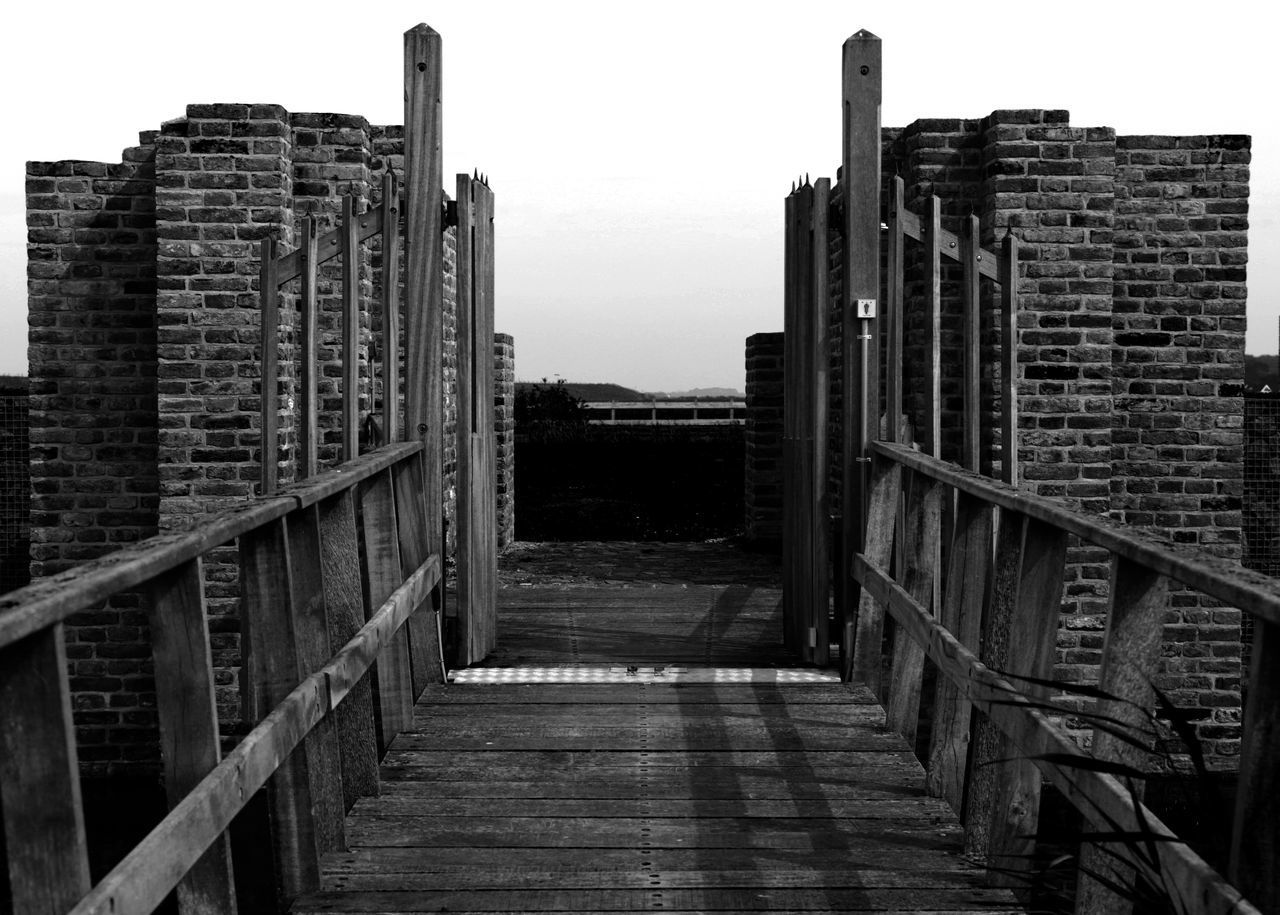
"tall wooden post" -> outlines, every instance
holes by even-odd
[[[407,440],[416,436],[424,441],[423,464],[427,527],[427,554],[444,556],[443,467],[444,452],[443,357],[443,249],[442,242],[443,172],[441,154],[441,35],[422,23],[405,33],[404,56],[405,102],[405,274],[406,375],[404,436]]]
[[[880,38],[862,29],[843,43],[843,153],[844,253],[842,309],[842,355],[844,394],[842,401],[843,456],[841,554],[839,568],[843,606],[839,609],[845,625],[844,647],[846,651],[858,601],[858,590],[852,586],[852,558],[862,549],[865,511],[867,443],[879,434],[877,317],[880,285],[880,199],[881,139],[880,116],[882,75]]]

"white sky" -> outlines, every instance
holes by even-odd
[[[458,170],[487,172],[497,199],[497,329],[515,335],[518,377],[610,381],[646,390],[743,385],[743,339],[752,333],[782,329],[782,201],[797,173],[833,176],[840,157],[840,53],[842,40],[863,27],[882,37],[885,66],[883,124],[899,127],[918,117],[980,117],[997,108],[1066,108],[1077,126],[1113,126],[1122,134],[1252,133],[1249,352],[1276,352],[1280,286],[1280,124],[1269,102],[1279,81],[1272,33],[1251,3],[1077,2],[1040,16],[1034,3],[811,2],[745,3],[652,0],[643,4],[545,2],[328,2],[110,3],[13,3],[0,13],[0,72],[11,129],[0,152],[0,374],[26,371],[24,161],[72,158],[118,161],[120,150],[194,102],[273,102],[295,111],[357,112],[376,124],[402,121],[402,32],[423,20],[443,35],[446,188]]]

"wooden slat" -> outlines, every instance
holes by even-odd
[[[1001,512],[999,521],[991,580],[981,633],[981,661],[990,669],[1003,673],[1010,669],[1009,634],[1012,619],[1017,611],[1018,582],[1027,518],[1014,512]],[[971,777],[967,790],[966,818],[966,853],[978,860],[986,860],[992,840],[990,835],[994,813],[998,808],[999,781],[1006,773],[1000,762],[1009,760],[1007,738],[989,717],[979,715],[974,723]]]
[[[299,433],[300,463],[299,471],[302,478],[313,478],[318,470],[318,398],[316,366],[318,355],[317,347],[318,305],[317,283],[318,279],[318,245],[316,220],[309,216],[303,219],[301,245],[298,253],[301,259],[301,292],[300,296],[301,348],[299,363],[301,416]]]
[[[884,572],[859,555],[854,565],[862,586],[886,603],[900,624],[911,628],[943,675],[962,687],[971,700],[1013,743],[1022,759],[1031,759],[1076,809],[1101,829],[1154,834],[1155,864],[1124,852],[1148,880],[1168,891],[1174,911],[1200,911],[1222,915],[1259,912],[1144,806],[1137,814],[1128,789],[1112,776],[1093,771],[1075,740],[1050,721],[1044,712],[1029,705],[1030,700],[1019,693],[1010,682],[992,672]],[[1049,757],[1080,757],[1081,765],[1057,765]]]
[[[936,554],[941,534],[942,486],[917,476],[912,481],[912,504],[908,507],[905,533],[900,548],[905,557],[906,568],[904,586],[914,599],[924,606],[931,606],[937,573]],[[909,745],[914,745],[918,726],[925,652],[903,627],[895,628],[890,686],[887,693],[886,712],[887,725],[902,735]]]
[[[889,199],[887,253],[887,301],[885,305],[888,333],[886,344],[886,409],[888,417],[886,439],[898,442],[903,405],[903,311],[905,252],[904,217],[906,213],[904,206],[904,182],[900,176],[893,176],[889,183]]]
[[[116,915],[123,912],[148,912],[155,909],[197,859],[230,824],[232,820],[289,756],[318,721],[349,694],[352,686],[368,672],[373,661],[412,610],[440,580],[439,564],[434,558],[414,572],[348,644],[319,671],[299,683],[277,707],[237,745],[217,767],[70,911],[69,915]]]
[[[924,294],[926,298],[924,330],[925,368],[925,401],[921,426],[924,430],[923,445],[925,451],[935,457],[941,456],[941,333],[941,203],[937,195],[931,195],[927,202],[928,209],[925,218]]]
[[[457,455],[456,473],[457,565],[457,611],[459,631],[457,666],[466,667],[481,659],[475,656],[479,608],[476,601],[476,558],[478,509],[474,502],[473,476],[477,473],[471,444],[475,420],[476,339],[477,287],[475,195],[481,186],[470,175],[456,174],[455,207],[457,214],[455,272],[457,312],[455,324],[457,370],[456,399],[457,405],[455,450]]]
[[[1168,587],[1166,578],[1118,557],[1112,564],[1107,629],[1098,687],[1115,699],[1100,700],[1096,713],[1101,724],[1094,728],[1091,747],[1093,757],[1120,763],[1142,772],[1155,771],[1156,762],[1150,751],[1155,740],[1147,716],[1156,706],[1152,685],[1159,665],[1164,615],[1168,608]],[[1075,910],[1082,915],[1132,911],[1132,902],[1091,875],[1104,875],[1112,885],[1134,886],[1134,869],[1122,865],[1109,848],[1087,843],[1082,847]],[[1144,734],[1152,734],[1145,752],[1132,743]],[[1142,782],[1132,782],[1135,798],[1142,798]],[[1128,739],[1119,739],[1113,729],[1125,734]]]
[[[1249,695],[1244,721],[1244,734],[1232,840],[1230,872],[1234,883],[1260,908],[1266,911],[1280,911],[1280,876],[1277,872],[1280,855],[1280,773],[1276,770],[1280,756],[1280,626],[1269,622],[1256,624],[1249,671]]]
[[[337,651],[354,637],[365,624],[354,497],[349,490],[318,503],[321,565],[325,593],[331,651]],[[333,714],[339,742],[344,810],[349,810],[358,798],[377,794],[378,755],[370,678],[366,677],[353,686],[350,693]]]
[[[443,517],[444,408],[443,387],[443,261],[441,215],[443,204],[443,175],[441,153],[441,40],[438,33],[421,23],[404,34],[405,115],[405,245],[406,249],[405,308],[406,367],[405,374],[405,438],[424,441],[424,490],[428,523],[428,555],[443,555]]]
[[[980,359],[981,325],[980,271],[982,261],[979,218],[971,214],[964,222],[963,273],[963,429],[962,466],[977,473],[981,466],[981,366]]]
[[[853,553],[861,551],[868,512],[867,475],[865,471],[866,442],[878,436],[878,405],[866,402],[868,369],[874,370],[877,347],[864,347],[858,334],[875,332],[876,321],[860,321],[855,313],[858,299],[880,299],[880,237],[881,137],[880,114],[882,75],[880,38],[863,29],[845,41],[842,52],[842,92],[844,116],[842,146],[842,172],[844,239],[842,322],[843,416],[842,522],[840,572],[845,600],[843,618],[851,619],[857,591],[852,587],[851,564]]]
[[[996,507],[1021,513],[1054,526],[1202,592],[1230,606],[1244,607],[1258,620],[1280,622],[1280,581],[1242,567],[1234,561],[1217,559],[1175,543],[1159,539],[1147,532],[1107,520],[1099,515],[1070,507],[1060,500],[1035,496],[993,480],[973,474],[896,444],[879,441],[872,451],[908,469],[915,470],[958,490],[976,495]]]
[[[991,544],[994,531],[994,511],[972,496],[962,493],[957,500],[955,531],[950,553],[940,623],[953,633],[961,644],[972,650],[977,649],[991,566]],[[960,689],[948,677],[938,677],[926,783],[929,793],[946,799],[958,814],[962,810],[970,743],[971,705]]]
[[[62,626],[56,625],[0,649],[0,793],[11,904],[14,912],[52,913],[65,911],[90,888],[88,860]]]
[[[383,379],[383,426],[384,440],[389,442],[402,441],[402,427],[400,423],[400,321],[399,298],[400,212],[399,189],[395,176],[388,167],[382,181],[381,222],[385,229],[382,234],[382,297]]]
[[[303,250],[299,249],[277,258],[276,280],[279,287],[287,283],[304,275],[306,269],[303,258]],[[333,259],[341,256],[343,229],[337,228],[318,237],[315,263],[317,267]],[[368,240],[383,231],[383,212],[379,210],[357,215],[357,237],[360,242]]]
[[[479,541],[477,577],[482,589],[481,602],[483,609],[477,652],[482,658],[493,652],[497,644],[497,559],[498,553],[497,508],[497,447],[495,417],[495,264],[494,197],[486,176],[484,185],[477,197],[477,276],[479,296],[477,346],[475,363],[477,368],[476,431],[479,454],[476,462],[481,471],[476,497],[480,506],[481,535]]]
[[[811,325],[810,374],[810,409],[807,417],[808,505],[806,512],[809,526],[807,538],[810,548],[807,571],[811,583],[807,589],[810,605],[809,626],[814,632],[811,662],[823,666],[829,663],[831,636],[828,620],[831,596],[830,565],[828,426],[830,376],[829,281],[829,248],[830,178],[818,178],[813,186],[812,233],[813,237],[810,321]]]
[[[327,598],[323,570],[319,508],[314,505],[291,514],[288,519],[289,578],[291,585],[293,626],[299,676],[306,676],[320,669],[331,657],[333,649],[328,628]],[[345,848],[343,825],[346,809],[341,778],[341,760],[336,723],[332,716],[320,721],[306,739],[305,749],[316,849],[321,854]]]
[[[364,570],[366,614],[372,615],[402,582],[398,532],[392,482],[388,470],[370,479],[358,487],[358,498],[362,531],[362,565]],[[377,712],[379,757],[383,754],[391,741],[412,719],[413,689],[407,632],[400,631],[377,661],[375,707]]]
[[[999,278],[1001,285],[1001,335],[1000,382],[1002,449],[1002,481],[1011,486],[1018,484],[1017,429],[1017,411],[1018,291],[1019,270],[1017,238],[1010,233],[1006,234],[1003,244],[1004,254]]]
[[[1062,601],[1067,544],[1067,534],[1035,520],[1028,520],[1025,527],[1015,608],[1008,625],[1007,670],[1012,674],[1045,680],[1051,678]],[[993,764],[1001,769],[988,847],[988,860],[994,875],[1008,876],[995,882],[1008,886],[1022,885],[1034,869],[1034,854],[1039,814],[1041,774],[1028,759]],[[1048,699],[1048,688],[1034,684],[1023,687],[1028,694],[1041,700]],[[1016,747],[1009,741],[1000,759],[1008,760],[1016,756]],[[998,638],[990,628],[987,635]]]
[[[358,455],[359,417],[359,343],[360,329],[359,268],[360,252],[354,194],[343,196],[343,210],[340,228],[342,235],[341,329],[342,333],[342,461],[350,461]]]
[[[261,495],[271,495],[276,491],[278,479],[278,314],[279,295],[276,268],[278,240],[274,234],[267,234],[262,241],[260,259],[260,324],[259,329],[260,351],[259,393],[260,397],[260,437]]]
[[[895,519],[901,488],[901,470],[896,463],[876,461],[876,474],[870,494],[865,555],[879,567],[887,566],[893,551]],[[856,623],[857,630],[851,657],[851,669],[845,672],[845,678],[864,683],[877,695],[881,695],[882,673],[881,659],[884,619],[884,604],[865,592],[861,596]]]
[[[411,460],[396,465],[391,471],[395,498],[397,532],[401,569],[407,574],[427,560],[427,526],[422,487],[422,471],[419,461]],[[408,621],[409,652],[412,696],[417,697],[428,684],[443,682],[445,674],[439,639],[438,617],[433,607],[423,606]]]
[[[149,613],[166,796],[171,810],[220,762],[219,735],[210,646],[203,589],[202,560],[196,559],[158,576],[149,586]],[[179,908],[183,915],[216,915],[237,911],[229,839],[224,835],[200,858],[177,887]]]
[[[384,766],[386,796],[360,805],[350,819],[351,853],[330,858],[324,891],[301,900],[294,911],[627,911],[840,911],[861,909],[998,911],[1012,909],[1012,895],[981,889],[981,878],[958,857],[959,830],[941,802],[921,796],[920,771],[905,743],[866,714],[845,721],[841,715],[873,711],[867,690],[818,683],[810,688],[639,687],[626,685],[433,688],[422,698],[415,731],[402,737]],[[863,749],[825,750],[816,747],[841,741]],[[716,611],[709,606],[696,614],[709,627]],[[626,752],[609,750],[610,740],[636,744]]]
[[[286,519],[276,520],[243,535],[239,540],[241,570],[243,646],[248,674],[245,693],[245,719],[253,724],[263,721],[304,676],[299,667],[293,618],[293,593]],[[306,753],[295,753],[284,759],[271,781],[268,793],[278,904],[284,906],[297,895],[315,887],[318,882],[318,852],[314,827]]]

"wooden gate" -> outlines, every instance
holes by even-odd
[[[496,446],[494,426],[494,284],[493,192],[479,175],[457,175],[457,243],[457,523],[458,667],[478,662],[496,647],[496,568],[497,546],[496,515]]]

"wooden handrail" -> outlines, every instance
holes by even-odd
[[[1018,512],[1056,527],[1233,606],[1239,607],[1260,620],[1280,625],[1280,581],[1224,559],[1207,558],[1184,546],[1083,511],[1059,501],[1034,495],[900,445],[880,440],[872,444],[873,452],[957,490],[973,495],[994,506]]]
[[[149,912],[159,905],[295,748],[349,693],[352,686],[370,669],[381,650],[441,581],[439,556],[431,556],[388,598],[363,628],[324,666],[304,679],[71,911],[70,915],[116,915],[123,912]]]
[[[1032,805],[1032,832],[1040,773],[1059,789],[1099,834],[1149,835],[1150,859],[1122,841],[1107,843],[1108,852],[1123,860],[1154,886],[1164,888],[1177,912],[1254,913],[1260,910],[1143,805],[1133,786],[1091,764],[1092,756],[1056,723],[1044,683],[1023,676],[1050,679],[1063,577],[1062,562],[1068,533],[1107,550],[1113,558],[1112,601],[1127,602],[1109,612],[1104,681],[1108,663],[1131,664],[1135,671],[1111,681],[1119,704],[1144,707],[1155,658],[1144,659],[1114,626],[1142,601],[1146,590],[1167,578],[1246,611],[1270,626],[1280,619],[1280,582],[1217,560],[1201,558],[1183,547],[982,476],[900,444],[878,440],[870,446],[877,467],[871,491],[866,550],[852,555],[852,575],[864,593],[858,621],[861,665],[878,680],[881,620],[886,610],[896,621],[899,641],[907,639],[926,653],[951,688],[939,693],[949,705],[973,707],[1006,742],[993,757],[984,754],[981,735],[967,763],[964,759],[968,738],[942,735],[943,755],[930,758],[930,786],[957,806],[968,784],[967,829],[975,832],[975,848],[993,863],[1024,855],[1028,835],[1018,832],[1016,808]],[[957,520],[951,565],[946,578],[946,619],[935,618],[929,595],[944,582],[937,565],[908,556],[907,581],[898,582],[888,568],[894,544],[910,553],[910,531],[924,522],[893,518],[904,480],[915,478],[915,486],[957,496],[959,519],[988,518],[973,541],[966,520]],[[1008,789],[1020,766],[1032,764],[1039,770],[1028,799],[1004,808],[985,792]],[[909,703],[902,695],[919,690],[919,671],[895,671],[887,709]],[[1242,792],[1274,749],[1264,737],[1246,761]],[[914,733],[915,716],[889,713],[889,723],[902,733]],[[990,519],[998,509],[1001,530],[992,564]],[[935,711],[935,721],[968,720],[951,707]],[[998,760],[1004,765],[999,779],[981,763]],[[917,497],[911,511],[923,517],[929,508]],[[975,639],[972,620],[984,617],[982,635]],[[1249,809],[1249,801],[1239,800],[1237,818]],[[895,645],[894,668],[901,664],[902,648]],[[981,576],[988,584],[963,581],[970,574]],[[934,771],[958,764],[961,774]],[[912,587],[923,576],[931,581],[929,587]],[[1251,706],[1245,732],[1259,712]]]
[[[201,518],[198,526],[187,532],[160,534],[97,559],[40,580],[0,597],[0,648],[52,626],[118,592],[131,589],[176,566],[189,561],[299,507],[306,507],[344,490],[422,450],[421,441],[392,443],[307,481],[285,488],[273,496],[260,497],[237,507]]]
[[[1114,776],[1083,767],[1090,756],[1021,689],[986,666],[888,574],[860,554],[853,560],[857,581],[890,610],[896,620],[926,652],[937,667],[973,705],[988,716],[1082,814],[1110,830],[1137,833],[1145,831],[1159,837],[1152,843],[1160,860],[1156,867],[1120,846],[1116,852],[1126,855],[1153,885],[1170,885],[1176,890],[1178,911],[1196,911],[1214,915],[1254,913],[1258,911],[1149,809],[1134,802],[1131,792]],[[1049,754],[1081,760],[1079,769],[1061,765],[1043,758]]]
[[[0,613],[0,716],[23,740],[6,750],[5,766],[38,773],[28,786],[4,782],[10,865],[17,909],[110,913],[151,911],[173,888],[198,911],[228,910],[235,905],[224,829],[258,789],[272,779],[273,822],[294,821],[272,835],[280,846],[286,899],[313,887],[318,855],[334,847],[333,820],[341,829],[343,781],[357,764],[338,755],[334,728],[316,729],[356,689],[362,697],[371,768],[375,729],[384,744],[407,724],[412,702],[411,686],[442,679],[438,620],[414,611],[438,604],[442,558],[426,552],[427,526],[420,477],[423,443],[414,441],[392,444],[273,495],[209,516],[190,532],[161,535],[6,596]],[[96,888],[89,888],[61,623],[68,617],[128,589],[151,592],[158,709],[165,750],[166,785],[172,811]],[[200,559],[231,540],[240,550],[246,709],[257,727],[220,763]],[[366,623],[334,654],[329,633],[353,632],[329,614],[350,612],[337,592],[357,590],[362,577],[375,586],[354,609]],[[30,812],[57,808],[60,822],[14,832]],[[370,706],[368,684],[359,682],[377,660],[378,701]],[[356,506],[366,526],[361,558],[357,554]],[[292,753],[305,739],[306,753]]]

